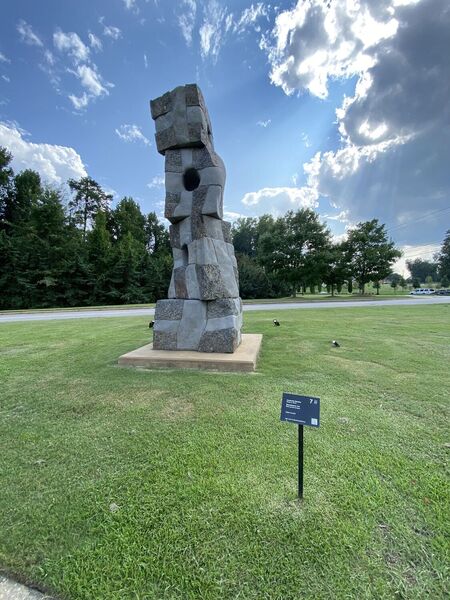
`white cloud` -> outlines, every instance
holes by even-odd
[[[34,32],[31,26],[22,19],[21,19],[17,26],[17,30],[19,33],[22,41],[30,45],[34,45],[39,47],[43,47],[43,43],[39,37]]]
[[[307,148],[311,147],[311,143],[308,135],[307,134],[303,132],[301,135],[301,139],[303,142],[306,148]]]
[[[0,122],[0,146],[7,147],[13,156],[12,166],[17,171],[28,168],[38,171],[45,182],[53,184],[62,184],[70,178],[80,178],[87,175],[86,169],[80,156],[74,149],[70,147],[41,143],[34,143],[27,140],[27,134],[15,123]]]
[[[103,46],[101,40],[94,34],[90,32],[88,35],[90,44],[92,48],[96,50],[101,51]]]
[[[330,215],[326,214],[322,215],[322,218],[328,220],[335,221],[343,223],[349,223],[348,215],[348,211],[344,210],[339,213],[334,215]]]
[[[327,97],[331,78],[358,77],[353,97],[346,97],[336,112],[338,130],[341,136],[341,147],[336,150],[317,153],[304,167],[307,186],[328,199],[333,205],[349,212],[353,222],[377,217],[393,231],[398,242],[421,243],[441,239],[444,225],[439,215],[432,212],[447,207],[450,194],[450,181],[448,177],[448,148],[450,144],[450,62],[450,12],[447,0],[408,1],[382,0],[376,3],[365,0],[336,0],[328,6],[317,0],[299,1],[295,9],[278,14],[272,40],[264,39],[262,46],[268,48],[272,82],[288,93],[307,91],[321,98]],[[430,219],[420,220],[431,211]]]
[[[103,27],[103,35],[107,37],[109,37],[115,40],[117,40],[120,36],[121,38],[121,31],[118,27],[105,25],[104,20],[104,16],[100,17],[99,22]]]
[[[87,107],[88,103],[89,105],[90,98],[86,92],[82,92],[81,96],[76,96],[72,94],[68,96],[73,105],[75,109],[80,111]]]
[[[124,3],[126,9],[131,10],[133,9],[137,9],[136,4],[136,0],[123,0],[123,4]]]
[[[104,82],[101,76],[98,72],[96,67],[93,63],[92,66],[84,65],[79,65],[75,71],[70,71],[73,73],[79,78],[81,83],[89,92],[92,97],[95,97],[109,94],[108,87],[114,87],[114,85],[108,82]]]
[[[401,246],[400,249],[403,253],[401,258],[399,258],[393,266],[393,271],[398,273],[405,277],[409,277],[410,273],[406,263],[408,261],[413,261],[417,259],[432,261],[434,256],[440,249],[440,244],[426,244],[424,245],[409,245]]]
[[[152,178],[151,182],[147,184],[147,187],[151,189],[155,188],[159,188],[163,186],[165,184],[165,180],[164,176],[156,176]]]
[[[270,5],[266,6],[263,2],[259,2],[245,9],[244,9],[236,23],[234,25],[234,31],[237,33],[241,33],[245,31],[249,26],[254,26],[257,20],[262,17],[268,17]],[[255,30],[259,31],[259,27],[257,25]]]
[[[108,88],[114,87],[113,83],[105,82],[98,72],[96,65],[92,63],[91,65],[78,65],[76,70],[69,70],[69,72],[75,75],[79,79],[81,84],[87,91],[78,96],[72,94],[68,96],[76,110],[81,110],[87,107],[90,101],[98,97],[109,94]]]
[[[147,70],[148,67],[148,59],[146,54],[144,53],[143,57],[144,59],[144,65]]]
[[[11,62],[4,54],[0,52],[0,62],[9,63]]]
[[[116,134],[122,139],[127,142],[131,142],[140,141],[146,145],[150,145],[150,141],[145,137],[141,130],[137,125],[133,124],[123,124],[117,129],[115,129]]]
[[[178,18],[178,23],[181,30],[183,36],[188,46],[190,46],[192,42],[193,30],[195,25],[196,17],[197,6],[195,0],[182,0],[179,6],[177,6]]]
[[[252,214],[264,214],[269,213],[275,216],[279,216],[289,210],[295,210],[304,207],[314,208],[318,205],[317,201],[318,195],[314,188],[304,187],[278,187],[274,188],[264,188],[255,192],[247,192],[242,199],[242,203],[246,206],[252,208]]]
[[[53,41],[55,46],[59,51],[67,53],[73,60],[77,64],[89,60],[89,56],[90,52],[89,48],[85,45],[77,34],[73,32],[65,33],[59,29],[57,29],[53,36]]]
[[[233,211],[224,210],[223,214],[227,221],[235,221],[240,218],[244,218],[247,216],[240,213]]]
[[[99,72],[97,67],[90,59],[90,49],[80,38],[77,33],[71,32],[66,33],[57,28],[53,38],[55,47],[61,52],[67,55],[76,68],[73,69],[69,68],[65,70],[74,75],[80,82],[85,91],[78,95],[73,93],[67,96],[77,111],[85,109],[91,101],[99,97],[109,95],[109,88],[115,87],[112,83],[105,81]],[[102,48],[102,44],[98,37],[89,32],[89,39],[92,48],[99,50]],[[54,61],[52,54],[48,53],[47,61],[52,65]]]
[[[199,31],[200,39],[200,45],[201,55],[204,60],[209,57],[216,62],[227,31],[230,28],[232,21],[229,14],[227,14],[227,8],[220,5],[217,0],[209,0],[204,9],[203,21]]]
[[[44,52],[44,57],[49,66],[53,66],[55,63],[55,59],[51,51],[47,49]]]
[[[8,76],[4,75],[1,76],[4,81],[8,83],[10,82],[10,78]]]
[[[271,119],[268,119],[264,121],[259,121],[258,120],[257,125],[261,127],[266,128],[270,125],[271,121]]]
[[[328,82],[330,78],[349,77],[360,74],[374,64],[374,56],[367,52],[379,42],[395,35],[398,23],[388,8],[388,0],[381,0],[374,9],[373,0],[338,0],[328,3],[318,0],[298,0],[297,4],[292,10],[284,11],[277,16],[273,36],[275,40],[273,44],[266,39],[262,42],[268,50],[271,67],[271,79],[274,84],[282,87],[286,94],[291,94],[296,90],[303,89],[320,98],[326,98],[328,94]]]

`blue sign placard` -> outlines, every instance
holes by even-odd
[[[309,426],[319,427],[320,423],[320,399],[316,397],[295,395],[290,393],[283,393],[282,399],[281,416],[281,421],[287,421]]]

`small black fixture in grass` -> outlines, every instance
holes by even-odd
[[[332,343],[333,346],[336,347],[340,347],[340,344],[335,340],[333,340]]]
[[[149,322],[149,328],[152,329],[154,325],[154,321],[153,320]]]
[[[280,326],[280,322],[276,319],[273,319],[273,322],[274,326]]]

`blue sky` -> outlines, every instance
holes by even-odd
[[[450,225],[450,182],[448,169],[450,17],[448,3],[443,0],[336,0],[328,6],[321,0],[281,1],[276,4],[243,0],[77,0],[3,0],[0,28],[0,144],[10,147],[15,156],[15,169],[35,168],[53,185],[86,173],[114,192],[116,201],[127,194],[140,202],[143,211],[154,210],[161,214],[164,197],[163,159],[156,151],[148,101],[178,85],[197,81],[204,94],[212,120],[216,148],[228,168],[224,207],[230,220],[238,215],[283,214],[286,210],[308,205],[317,209],[338,238],[357,221],[377,217],[387,224],[394,240],[413,258],[433,254]]]

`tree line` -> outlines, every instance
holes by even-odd
[[[365,292],[366,285],[371,281],[379,291],[380,284],[391,272],[393,263],[401,254],[387,234],[385,226],[376,219],[361,223],[349,232],[346,240],[340,243],[333,243],[331,233],[321,221],[318,214],[310,209],[304,208],[295,212],[291,210],[285,215],[276,219],[268,215],[257,218],[242,218],[236,221],[233,227],[233,238],[239,266],[241,293],[243,297],[255,297],[273,296],[320,291],[324,283],[332,295],[345,287],[351,294],[355,283],[361,293]]]
[[[43,185],[38,173],[28,168],[15,175],[10,165],[13,156],[4,148],[0,149],[0,308],[10,309],[79,306],[152,302],[166,296],[172,268],[171,250],[167,231],[154,212],[144,215],[135,201],[128,197],[123,198],[114,209],[109,208],[111,197],[103,191],[100,185],[89,177],[69,181],[68,185],[73,195],[68,202],[62,190]]]
[[[450,285],[450,229],[446,233],[441,249],[433,258],[433,260],[425,260],[418,258],[414,260],[405,261],[411,274],[411,279],[413,287],[419,287],[423,283],[430,285],[440,281],[440,286],[447,289]]]
[[[110,206],[111,197],[90,177],[67,181],[71,196],[68,200],[63,190],[43,185],[38,172],[28,169],[15,174],[10,166],[12,157],[6,148],[0,149],[0,308],[11,309],[144,303],[167,297],[172,267],[172,259],[168,232],[155,213],[143,214],[138,204],[131,197],[123,197],[113,210]],[[342,243],[333,243],[331,233],[321,221],[317,213],[310,209],[301,209],[278,218],[267,215],[257,218],[240,218],[233,224],[232,231],[239,272],[241,297],[246,298],[280,297],[308,291],[320,291],[324,283],[331,294],[346,289],[351,293],[355,285],[362,294],[370,281],[379,290],[381,281],[390,278],[393,287],[405,284],[398,274],[392,274],[392,266],[401,253],[389,238],[385,226],[375,219],[358,224]],[[444,283],[450,276],[450,230],[433,267]],[[417,260],[408,264],[414,278],[426,261]],[[430,275],[429,271],[422,269],[417,288],[422,280]]]

